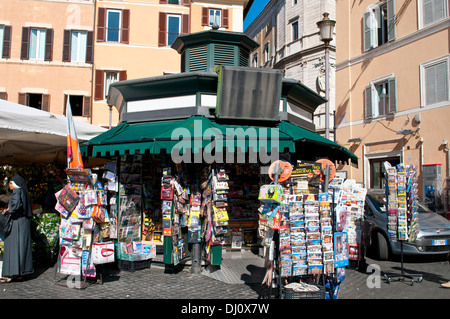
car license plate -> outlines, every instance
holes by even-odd
[[[447,245],[447,240],[433,240],[432,243],[433,246],[438,246]]]

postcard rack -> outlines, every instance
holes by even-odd
[[[303,192],[294,191],[292,178],[282,185],[277,182],[262,186],[259,197],[263,202],[260,223],[267,226],[269,230],[264,240],[266,247],[270,241],[269,251],[266,263],[268,270],[263,283],[267,282],[269,289],[269,296],[277,295],[281,299],[325,299],[325,285],[328,284],[331,295],[335,295],[332,287],[336,287],[340,278],[337,269],[341,269],[348,264],[348,241],[347,232],[335,232],[334,191],[328,193],[327,182],[320,193],[318,188]],[[274,195],[271,202],[264,195],[271,192],[275,194],[283,192],[281,201]]]
[[[418,283],[422,283],[423,275],[419,273],[415,274],[409,274],[404,271],[404,242],[411,240],[414,241],[418,231],[418,215],[416,203],[417,197],[417,174],[415,166],[411,164],[407,166],[400,164],[395,167],[388,162],[384,162],[385,178],[385,187],[387,203],[388,221],[388,234],[390,241],[400,242],[400,256],[401,262],[400,273],[384,273],[384,280],[389,284],[393,278],[403,281],[408,278],[413,286],[416,278]]]

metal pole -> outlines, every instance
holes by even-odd
[[[191,268],[191,273],[196,274],[200,273],[201,271],[201,244],[199,243],[196,243],[192,244],[192,254],[191,259],[192,263]]]
[[[325,97],[327,101],[325,105],[325,136],[328,140],[329,138],[329,47],[328,43],[325,43]]]

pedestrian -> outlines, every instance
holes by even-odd
[[[15,175],[9,182],[9,188],[12,192],[7,208],[2,212],[11,214],[12,227],[10,232],[4,240],[3,266],[2,273],[2,278],[0,278],[0,283],[7,283],[13,280],[17,281],[21,281],[24,275],[28,275],[34,272],[32,257],[32,246],[30,226],[30,220],[32,216],[32,212],[30,199],[27,186],[23,178],[19,175]]]
[[[440,287],[445,288],[450,288],[450,281],[447,282],[440,285],[442,286]],[[450,265],[450,253],[447,254],[447,259],[449,262]]]

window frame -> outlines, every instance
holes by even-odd
[[[182,32],[182,18],[181,14],[176,14],[168,13],[166,16],[166,23],[167,27],[166,38],[166,45],[171,46],[175,40]],[[169,32],[169,19],[171,18],[177,18],[178,20],[178,30],[177,37],[176,35],[171,43],[169,40],[169,36],[173,33]]]
[[[218,27],[222,27],[222,10],[220,9],[212,8],[208,8],[208,25],[212,27],[214,24],[214,22],[218,20],[219,24],[218,23]],[[217,15],[218,12],[218,17]],[[212,13],[213,11],[213,15]]]
[[[253,57],[252,62],[253,67],[259,67],[258,62],[258,53],[256,52]]]
[[[395,25],[396,19],[395,4],[395,0],[388,0],[370,5],[363,16],[363,52],[369,51],[393,40],[396,38],[396,29]],[[386,17],[384,12],[386,8]]]
[[[110,84],[120,81],[120,78],[119,71],[111,70],[105,70],[103,76],[104,89],[103,94],[103,98],[106,99],[109,93],[109,88]],[[115,74],[116,78],[115,81],[111,82],[108,83],[108,75],[112,75],[110,74]]]
[[[46,30],[45,28],[41,28],[31,27],[29,31],[30,36],[29,37],[29,60],[38,61],[45,61],[45,52],[46,34]],[[32,50],[33,44],[33,39],[32,35],[34,30],[37,31],[36,34],[36,45],[34,50]],[[39,53],[43,54],[40,57]],[[39,51],[41,51],[42,48],[42,52]]]
[[[298,21],[294,21],[292,24],[292,41],[296,41],[299,40],[300,36],[299,35],[299,23]]]
[[[420,83],[421,107],[434,107],[447,106],[450,101],[450,82],[448,78],[450,75],[450,53],[449,55],[428,61],[420,65]],[[426,77],[426,72],[427,68],[435,66],[442,63],[446,63],[447,68],[447,77],[443,77],[447,79],[447,100],[435,102],[436,103],[427,104],[427,93],[426,86],[427,88]]]
[[[88,36],[88,31],[78,30],[71,30],[70,37],[71,37],[70,60],[71,62],[80,63],[86,63],[87,59]],[[83,34],[85,39],[83,42],[83,39],[78,36],[76,37],[77,39],[77,44],[76,48],[77,48],[76,58],[74,61],[74,35],[77,34]],[[85,58],[84,59],[80,59],[80,55]]]
[[[368,120],[385,117],[394,114],[398,112],[397,87],[397,78],[392,74],[391,74],[384,77],[371,81],[369,85],[364,89],[364,119]],[[380,100],[377,87],[381,85],[386,85],[388,89],[387,95],[388,97],[388,102],[385,100],[383,112],[380,112]]]
[[[121,39],[122,21],[122,10],[118,9],[109,9],[109,7],[106,11],[106,20],[105,24],[106,34],[106,42],[121,43]],[[119,25],[117,29],[117,40],[113,40],[109,39],[109,30],[112,29],[109,25],[109,19],[110,21],[109,13],[118,13],[119,15],[118,21]]]
[[[446,0],[441,0],[444,5],[444,14],[443,18],[437,20],[433,20],[432,22],[425,24],[424,19],[424,9],[425,1],[427,0],[417,0],[417,5],[418,11],[417,9],[418,17],[418,28],[419,30],[433,25],[443,21],[448,18],[450,14],[449,12],[449,8],[448,1]],[[434,11],[433,14],[435,13]]]
[[[264,58],[263,56],[264,60],[264,63],[268,63],[270,59],[269,58],[269,46],[270,42],[266,42],[264,45],[263,52]]]

